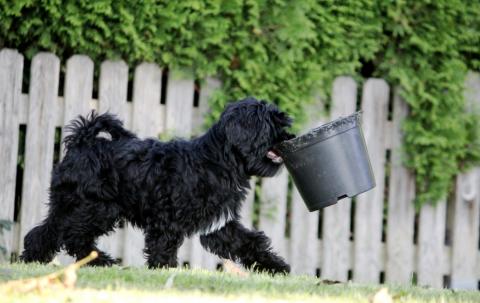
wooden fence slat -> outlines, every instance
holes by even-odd
[[[204,127],[205,119],[208,113],[208,101],[212,93],[220,86],[220,82],[217,79],[209,78],[202,84],[198,102],[198,107],[193,108],[192,117],[192,135],[197,136],[201,135],[206,131]],[[217,265],[222,262],[217,256],[207,251],[201,246],[198,235],[194,235],[191,240],[191,245],[190,266],[193,268],[203,268],[211,270],[215,270]]]
[[[2,161],[0,161],[0,187],[2,191],[0,198],[0,220],[7,220],[13,224],[14,216],[15,190],[19,129],[19,112],[22,83],[23,61],[23,56],[15,50],[5,49],[0,50],[0,155],[2,155]],[[0,237],[0,247],[6,248],[5,255],[7,261],[13,250],[13,225],[10,230],[4,230]],[[5,260],[0,252],[0,261]]]
[[[382,265],[380,262],[381,258],[381,248],[382,218],[384,194],[385,160],[385,137],[388,136],[384,132],[388,114],[389,87],[385,81],[381,79],[368,79],[363,88],[362,104],[363,116],[363,128],[374,175],[376,180],[376,187],[372,190],[358,196],[355,211],[355,225],[354,238],[355,242],[354,253],[354,262],[353,279],[357,282],[378,282]]]
[[[253,225],[253,208],[255,192],[256,180],[257,180],[254,176],[250,181],[250,189],[244,202],[243,203],[240,216],[241,216],[240,222],[246,227],[250,229]]]
[[[67,125],[80,114],[84,116],[90,112],[90,102],[92,98],[93,82],[93,74],[94,66],[93,62],[89,57],[82,55],[75,55],[67,60],[65,82],[63,125]],[[67,134],[62,130],[62,141]],[[61,148],[62,152],[61,155],[64,155],[64,147],[62,144]]]
[[[53,161],[54,147],[55,119],[59,81],[60,61],[55,55],[48,53],[39,53],[33,58],[31,66],[31,75],[29,93],[29,100],[28,123],[26,136],[25,155],[24,178],[22,194],[20,238],[19,251],[23,250],[23,239],[26,233],[43,219],[47,213],[48,191]]]
[[[269,178],[263,178],[261,182],[260,208],[259,229],[265,232],[265,234],[271,238],[272,242],[273,250],[279,253],[281,256],[286,257],[287,250],[285,240],[285,224],[287,199],[288,173],[284,167],[275,177]]]
[[[480,201],[480,194],[478,188],[480,184],[480,180],[479,175],[480,169],[476,168],[469,172],[462,174],[457,177],[457,181],[456,196],[454,208],[454,218],[452,244],[452,262],[451,287],[455,289],[477,289],[478,285],[478,272],[476,272],[476,267],[479,238],[479,233],[480,213],[479,209]]]
[[[101,64],[100,72],[99,91],[99,113],[109,112],[115,114],[127,124],[128,119],[126,114],[127,112],[127,102],[128,74],[128,66],[122,61],[106,61]],[[117,228],[111,235],[100,237],[98,241],[98,247],[107,252],[116,258],[122,257],[123,249],[123,230]]]
[[[322,234],[323,249],[321,271],[322,278],[343,281],[347,281],[348,276],[350,253],[350,221],[351,199],[347,198],[340,201],[336,204],[324,209],[323,214],[323,236]],[[347,116],[355,112],[356,106],[357,86],[354,80],[349,77],[340,77],[335,80],[333,86],[331,120],[335,119],[342,116]]]
[[[419,219],[419,229],[417,249],[417,269],[418,285],[429,286],[440,288],[443,286],[443,277],[442,266],[440,265],[444,259],[443,254],[444,241],[445,237],[446,215],[447,204],[445,200],[439,202],[434,206],[428,204],[421,207]]]
[[[160,134],[159,130],[161,129],[164,122],[165,117],[161,116],[160,107],[161,83],[162,74],[161,70],[156,64],[150,63],[143,63],[136,67],[134,79],[132,130],[141,137],[152,137],[157,138]]]
[[[408,113],[408,109],[407,105],[401,98],[397,89],[394,97],[391,165],[389,188],[386,243],[387,247],[387,252],[385,276],[387,282],[400,283],[406,284],[411,282],[413,271],[414,273],[414,247],[413,242],[415,209],[414,208],[415,186],[414,177],[410,171],[402,165],[402,149],[403,139],[402,124]]]
[[[291,267],[291,272],[295,274],[303,274],[316,275],[317,263],[319,254],[318,247],[318,235],[319,212],[309,212],[297,188],[293,184],[291,195],[290,233],[289,250],[289,260]],[[307,118],[305,132],[310,130],[323,124],[326,119],[324,109],[323,101],[317,97],[317,101],[310,105],[306,108]]]
[[[92,60],[88,56],[82,55],[74,55],[67,60],[64,90],[64,109],[61,121],[62,121],[61,127],[67,125],[79,115],[87,115],[90,110],[90,103],[92,99],[93,83],[93,75],[94,65]],[[74,258],[62,251],[58,256],[58,259],[61,264],[69,264],[74,262]],[[62,143],[60,157],[63,158],[65,151],[64,146]],[[62,142],[67,134],[63,128],[62,130]]]
[[[186,138],[190,137],[192,128],[192,120],[194,89],[194,81],[193,77],[190,73],[183,71],[170,70],[167,86],[166,107],[166,111],[165,118],[166,126],[165,128],[167,136],[177,136]],[[183,245],[180,247],[178,255],[179,265],[185,262],[189,262],[192,248],[191,239],[186,239]]]
[[[209,100],[212,95],[215,91],[215,90],[219,89],[221,85],[220,81],[214,78],[207,78],[201,87],[198,105],[198,107],[194,108],[193,115],[193,126],[192,131],[193,135],[198,135],[204,133],[205,129],[205,119],[208,114],[209,110]]]
[[[132,131],[142,138],[151,137],[158,138],[160,132],[161,126],[164,122],[164,117],[161,116],[160,109],[161,81],[162,74],[161,70],[156,64],[148,63],[143,63],[135,68],[133,95]],[[124,246],[123,255],[123,264],[127,265],[142,266],[145,262],[143,251],[145,244],[144,236],[142,231],[133,227],[131,224],[127,223],[124,230],[124,242],[129,244]]]
[[[309,212],[297,188],[294,185],[292,193],[291,225],[290,256],[290,260],[291,270],[293,274],[299,274],[316,275],[316,261],[319,255],[317,234],[318,230],[319,218],[318,212]]]
[[[128,82],[128,67],[124,61],[106,61],[101,64],[99,86],[99,112],[102,113],[108,111],[119,116],[120,119],[125,119]]]
[[[192,128],[193,106],[194,86],[193,76],[189,72],[172,70],[169,73],[169,78],[167,86],[166,115],[166,130],[168,135],[183,137],[190,137]]]
[[[480,203],[480,194],[478,189],[480,185],[480,169],[476,168],[467,173],[457,176],[457,183],[456,196],[454,208],[453,227],[452,264],[451,287],[457,289],[477,289],[479,277],[478,271],[476,271],[478,250],[480,221],[479,205]],[[465,97],[468,112],[478,111],[480,104],[480,73],[469,73],[466,80]]]

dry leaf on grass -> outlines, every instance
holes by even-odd
[[[82,266],[98,257],[98,253],[94,251],[90,253],[90,255],[79,261],[70,265],[63,269],[53,273],[44,276],[32,278],[10,281],[0,286],[0,293],[4,292],[19,292],[42,291],[47,288],[73,288],[77,280],[76,270]]]

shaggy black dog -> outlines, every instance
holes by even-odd
[[[248,189],[250,176],[268,177],[275,174],[281,167],[281,158],[271,150],[276,143],[294,137],[286,131],[291,122],[289,117],[272,104],[248,98],[228,106],[217,123],[202,136],[190,141],[180,140],[161,142],[155,139],[141,140],[122,126],[122,122],[109,114],[97,115],[93,113],[86,118],[80,117],[72,122],[68,129],[71,134],[64,139],[67,152],[62,162],[54,168],[51,182],[49,212],[42,224],[32,229],[25,237],[21,260],[28,262],[49,262],[62,247],[66,252],[80,260],[94,250],[99,251],[99,256],[92,265],[110,265],[115,262],[109,255],[98,250],[95,243],[97,238],[112,231],[120,220],[127,220],[144,231],[146,246],[144,250],[149,268],[162,267],[173,267],[177,265],[177,250],[185,238],[199,232],[201,243],[205,248],[221,257],[238,261],[248,268],[275,273],[287,273],[290,269],[283,259],[271,251],[270,240],[260,231],[250,230],[239,224],[239,211]],[[110,135],[112,139],[98,135],[103,132]]]

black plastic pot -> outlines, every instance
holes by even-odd
[[[282,158],[309,210],[314,211],[335,204],[340,199],[357,195],[375,187],[375,182],[361,126],[360,112],[344,118],[340,118],[313,130],[306,134],[280,143],[275,146],[275,150]]]

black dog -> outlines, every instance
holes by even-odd
[[[80,117],[67,128],[72,133],[64,139],[67,151],[63,160],[53,171],[50,190],[49,212],[47,218],[25,236],[25,249],[20,258],[26,262],[49,262],[62,247],[66,252],[80,260],[94,250],[99,251],[99,256],[92,265],[110,265],[115,262],[109,255],[98,250],[95,243],[97,238],[112,231],[119,221],[125,219],[144,231],[146,246],[144,250],[150,267],[173,267],[177,265],[177,251],[185,237],[200,233],[200,241],[205,248],[223,258],[229,258],[242,263],[245,267],[272,273],[288,273],[290,268],[283,259],[271,251],[270,240],[260,231],[248,230],[239,223],[239,211],[246,194],[251,176],[269,177],[275,174],[281,166],[281,159],[271,149],[276,143],[294,137],[285,130],[291,123],[289,117],[273,105],[250,98],[228,106],[217,123],[204,135],[191,141],[179,140],[163,142],[153,139],[141,140],[122,126],[122,122],[109,114],[97,115],[93,113],[86,118]],[[111,140],[97,135],[102,132],[110,134]]]

